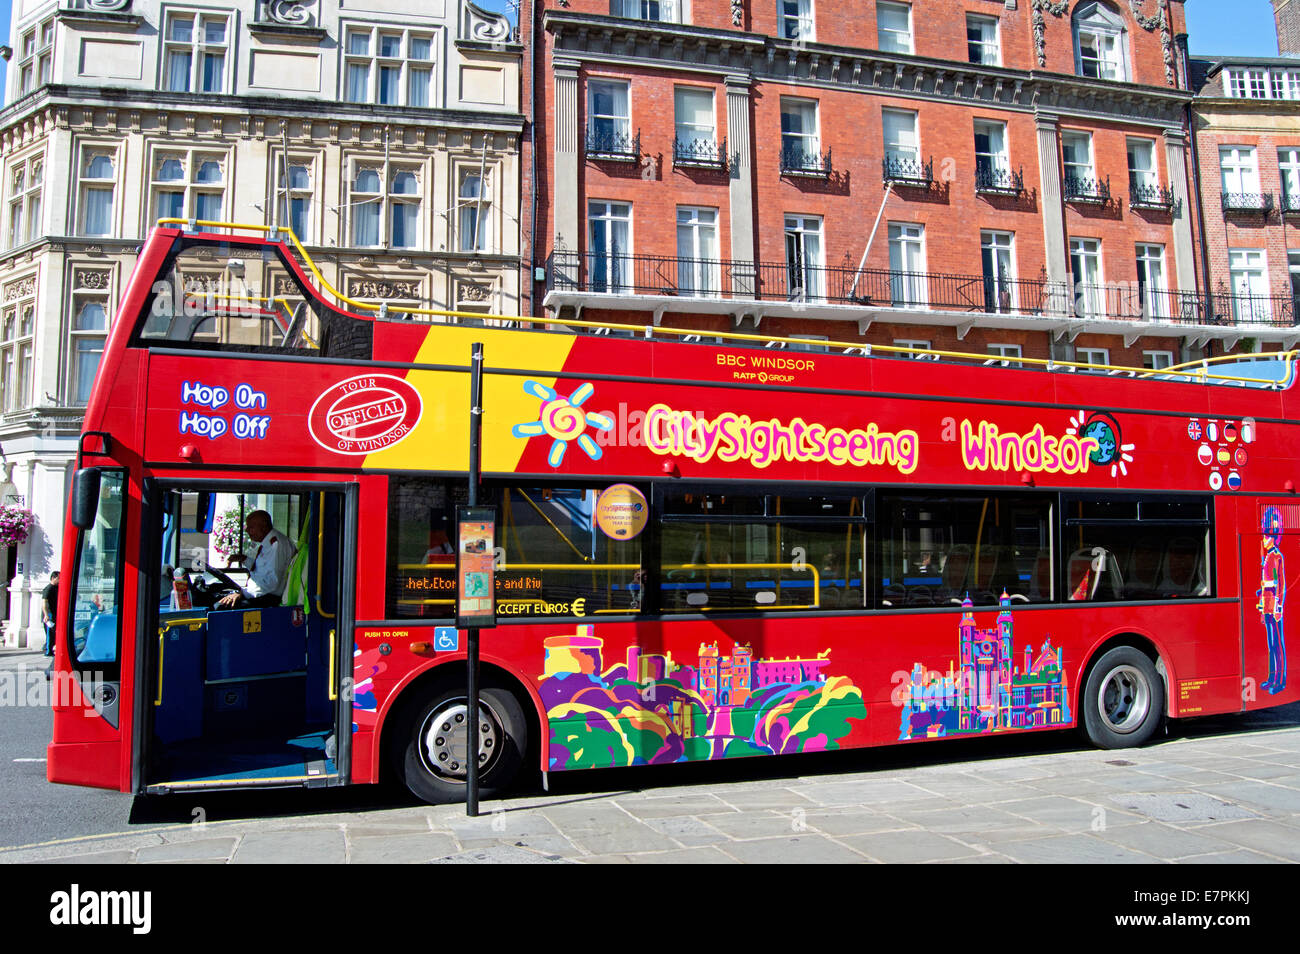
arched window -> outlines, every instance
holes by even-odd
[[[1129,79],[1128,62],[1128,39],[1124,20],[1116,10],[1099,2],[1081,3],[1075,10],[1072,17],[1075,47],[1076,71],[1079,75],[1102,79],[1123,81]]]

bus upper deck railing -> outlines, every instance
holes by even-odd
[[[1064,372],[1079,372],[1138,378],[1171,379],[1194,383],[1246,386],[1279,389],[1289,386],[1300,350],[1217,356],[1156,369],[1019,356],[1009,356],[842,341],[724,331],[673,328],[656,325],[597,322],[523,315],[492,314],[400,305],[376,304],[355,300],[332,286],[294,233],[288,227],[200,220],[168,218],[158,220],[158,226],[178,226],[187,231],[237,230],[258,233],[269,241],[281,243],[286,239],[321,290],[356,312],[371,313],[376,320],[457,319],[481,323],[486,319],[507,322],[515,326],[553,327],[569,331],[577,329],[596,334],[617,334],[622,337],[673,338],[688,342],[711,338],[721,344],[867,356],[878,355],[934,360],[948,360]],[[1242,373],[1219,373],[1223,365],[1247,366],[1256,361],[1281,362],[1278,375],[1262,378]]]

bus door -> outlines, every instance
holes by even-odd
[[[353,564],[343,556],[354,551],[355,485],[328,486],[157,481],[146,489],[153,532],[141,588],[148,611],[140,629],[142,690],[138,693],[134,774],[136,792],[300,785],[311,787],[341,784],[349,777],[351,713],[342,688],[350,666]]]
[[[1295,654],[1300,648],[1295,633],[1299,620],[1296,610],[1300,603],[1300,508],[1293,504],[1261,501],[1256,504],[1251,527],[1240,536],[1241,558],[1243,701],[1245,709],[1262,708],[1279,703],[1278,696],[1285,690],[1295,690],[1295,678],[1288,678],[1287,670],[1296,671]],[[1286,646],[1290,634],[1292,646]]]

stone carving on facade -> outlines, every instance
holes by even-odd
[[[83,9],[99,12],[125,12],[130,8],[131,0],[81,0],[79,6]]]
[[[1175,75],[1173,43],[1168,14],[1168,0],[1157,0],[1157,15],[1148,17],[1144,15],[1141,8],[1144,0],[1128,0],[1130,8],[1138,25],[1148,32],[1160,31],[1163,59],[1167,83],[1171,86],[1175,85]]]
[[[1033,0],[1032,9],[1032,21],[1036,56],[1039,67],[1046,67],[1045,34],[1045,20],[1043,15],[1045,11],[1058,18],[1064,15],[1069,5],[1068,0],[1064,0],[1054,3],[1049,0]]]
[[[419,282],[414,280],[376,279],[353,277],[348,280],[348,297],[377,300],[420,300]]]
[[[502,15],[484,10],[466,0],[462,22],[462,39],[481,42],[498,43],[509,42],[512,37],[512,30],[508,19]]]
[[[3,301],[8,302],[21,298],[33,296],[35,292],[35,277],[29,277],[9,284],[4,287],[4,296]]]
[[[492,289],[488,286],[477,282],[466,281],[458,283],[458,300],[468,302],[484,302],[489,300]]]
[[[266,21],[292,26],[314,26],[316,17],[314,12],[315,0],[267,0],[263,8]]]
[[[738,27],[742,25],[743,19],[743,0],[731,0],[731,15],[733,25]]]
[[[109,287],[111,276],[109,271],[100,269],[77,269],[74,274],[74,287],[79,289],[104,290]]]
[[[301,294],[301,290],[293,280],[285,276],[277,276],[275,279],[275,294],[278,296],[296,296]]]

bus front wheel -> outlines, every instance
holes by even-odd
[[[416,797],[433,804],[465,800],[469,722],[467,698],[463,688],[448,687],[440,691],[428,702],[416,710],[407,727],[405,747],[399,763],[406,786]],[[494,686],[485,686],[480,691],[479,724],[479,792],[482,799],[502,796],[515,779],[527,749],[527,722],[518,701],[510,691]]]
[[[1164,683],[1149,657],[1133,646],[1121,646],[1110,650],[1099,659],[1089,674],[1083,694],[1083,727],[1090,741],[1099,748],[1109,749],[1139,746],[1148,741],[1157,729],[1163,716],[1165,701]]]

